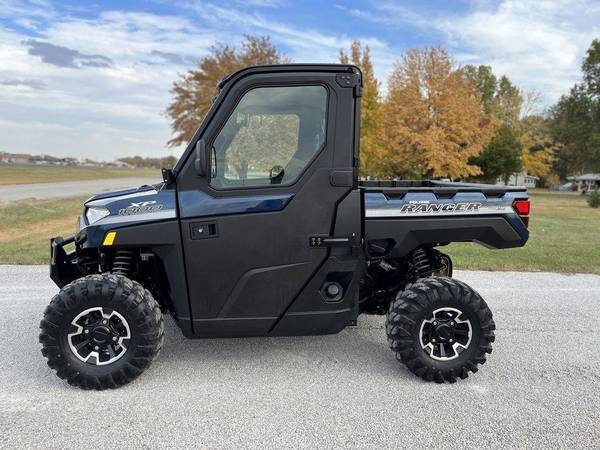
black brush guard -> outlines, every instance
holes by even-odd
[[[50,239],[51,250],[50,269],[50,277],[59,288],[61,288],[79,276],[78,271],[73,261],[73,260],[76,255],[75,251],[68,253],[63,247],[74,242],[76,237],[70,236],[65,238],[58,236]]]

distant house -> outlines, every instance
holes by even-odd
[[[76,166],[80,164],[79,163],[78,159],[70,157],[64,157],[66,158],[61,158],[60,161],[62,165],[72,166]]]
[[[43,162],[43,163],[51,165],[57,165],[61,164],[61,159],[50,155],[41,155],[41,159]]]
[[[537,183],[540,177],[529,175],[526,171],[522,171],[522,172],[511,175],[508,180],[508,183],[505,183],[503,178],[498,178],[497,184],[501,185],[512,186],[524,186],[528,188],[533,188],[537,187]]]
[[[22,154],[2,152],[0,155],[0,162],[12,164],[26,164],[31,163],[31,155],[27,154]]]
[[[577,187],[577,191],[580,192],[584,191],[588,192],[592,190],[600,189],[600,173],[589,173],[580,175],[566,178],[575,183]]]
[[[122,168],[134,168],[135,166],[129,163],[122,161],[117,161],[114,163],[115,167]]]

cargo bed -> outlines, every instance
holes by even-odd
[[[514,206],[516,201],[528,200],[525,187],[510,187],[495,185],[424,180],[422,181],[364,181],[359,184],[364,194],[365,240],[381,248],[383,241],[393,256],[402,256],[422,245],[443,245],[450,242],[474,242],[493,248],[505,248],[522,246],[528,238],[528,231],[523,219],[519,215]]]

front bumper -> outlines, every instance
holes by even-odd
[[[74,251],[67,253],[63,247],[74,242],[76,237],[72,236],[64,238],[59,236],[50,239],[51,254],[50,263],[50,277],[59,288],[61,288],[73,280],[78,277],[78,270],[73,262],[76,252]]]

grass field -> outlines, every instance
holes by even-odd
[[[46,264],[49,259],[49,238],[59,235],[69,235],[74,234],[77,216],[82,213],[82,203],[88,197],[46,201],[23,201],[6,205],[0,205],[0,264]]]
[[[497,250],[491,250],[478,245],[462,243],[448,245],[441,250],[452,256],[456,268],[465,269],[492,270],[539,271],[595,273],[600,274],[600,209],[593,209],[588,206],[584,197],[574,193],[542,192],[530,192],[532,207],[529,229],[531,237],[524,248]]]
[[[501,250],[491,250],[475,244],[452,244],[441,249],[453,257],[455,268],[464,269],[575,272],[600,273],[600,209],[589,208],[581,196],[563,193],[535,192],[531,194],[532,203],[531,232],[529,243],[524,248]],[[73,233],[77,215],[81,213],[83,198],[55,201],[25,201],[0,207],[0,264],[46,264],[49,256],[49,237],[59,235],[69,235]]]
[[[157,169],[137,169],[92,167],[41,166],[11,165],[1,164],[0,167],[0,185],[17,184],[24,184],[69,181],[90,180],[112,178],[135,177],[155,176],[160,178],[160,171]]]

